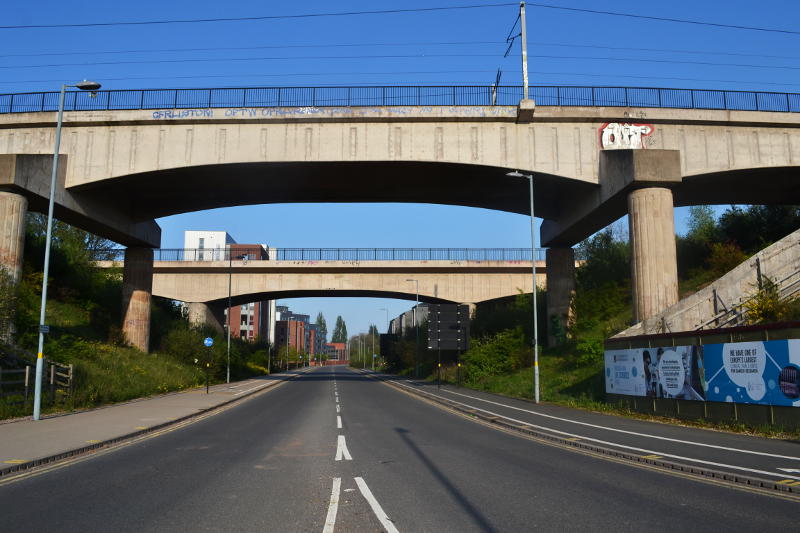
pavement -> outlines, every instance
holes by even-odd
[[[267,376],[236,382],[211,386],[207,394],[204,387],[127,402],[85,411],[44,416],[38,421],[26,419],[0,424],[0,476],[81,453],[103,448],[115,443],[138,437],[174,424],[190,420],[294,378],[301,370]]]

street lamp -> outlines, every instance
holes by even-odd
[[[416,304],[413,311],[413,317],[415,325],[416,332],[415,355],[415,377],[419,379],[419,326],[417,318],[417,309],[419,305],[419,281],[415,279],[407,279],[404,281],[410,282],[414,282],[416,285]]]
[[[33,420],[40,420],[41,394],[41,386],[43,370],[43,351],[44,335],[49,329],[45,324],[46,302],[48,282],[49,266],[55,193],[63,116],[66,88],[73,87],[94,93],[102,86],[98,82],[84,80],[76,84],[62,84],[59,96],[55,142],[51,176],[50,191],[47,222],[45,251],[39,326],[38,349],[36,368],[36,378],[34,396]]]
[[[523,174],[518,171],[514,171],[505,174],[510,177],[520,177],[527,178],[529,185],[530,209],[531,249],[533,288],[532,294],[534,335],[533,334],[534,354],[534,397],[535,403],[539,403],[540,390],[539,381],[538,348],[538,331],[536,270],[536,263],[534,204],[533,174]]]

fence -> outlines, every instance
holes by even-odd
[[[336,107],[389,106],[468,106],[517,105],[523,96],[523,88],[519,86],[402,86],[280,87],[118,90],[90,92],[78,91],[68,92],[65,101],[66,111],[184,109],[193,111],[190,116],[213,116],[213,108]],[[540,106],[582,106],[734,110],[757,111],[800,112],[800,94],[769,92],[633,87],[545,86],[531,86],[528,95]],[[0,113],[57,111],[59,92],[32,92],[0,95]]]
[[[0,399],[7,404],[21,404],[26,405],[33,398],[35,382],[35,367],[29,365],[19,369],[8,369],[0,368]],[[45,362],[42,378],[42,400],[51,404],[63,403],[72,397],[74,382],[74,365],[62,365],[58,363]]]
[[[212,249],[154,249],[154,261],[242,261],[247,255],[247,261],[273,260],[282,261],[527,261],[531,261],[531,248],[271,248],[264,254],[264,248],[256,247],[249,249],[240,245],[232,250],[226,248]],[[97,260],[124,261],[124,249],[106,249],[94,251]],[[546,249],[540,248],[535,251],[536,261],[545,261]]]

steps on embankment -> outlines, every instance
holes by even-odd
[[[800,228],[792,233],[754,255],[708,286],[685,298],[656,315],[641,322],[615,335],[616,338],[650,334],[707,329],[740,325],[744,322],[743,304],[758,292],[761,276],[767,276],[777,284],[781,299],[789,298],[800,293]]]

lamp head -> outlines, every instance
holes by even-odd
[[[81,90],[90,91],[94,92],[101,88],[101,84],[96,82],[87,80],[83,80],[73,86]]]
[[[530,176],[523,174],[518,171],[514,171],[506,173],[506,176],[513,177],[522,177],[529,178]]]

